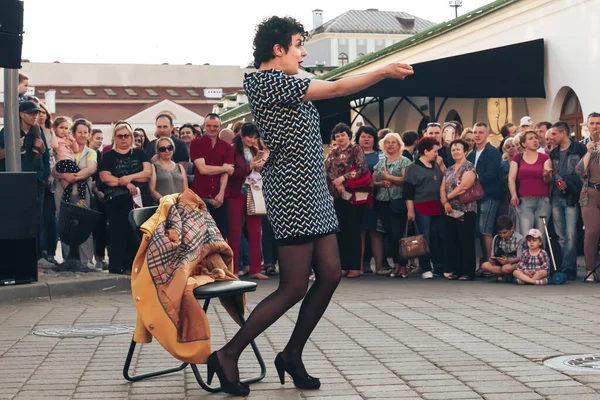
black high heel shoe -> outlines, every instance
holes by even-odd
[[[209,357],[207,361],[207,380],[208,384],[210,384],[215,373],[216,372],[220,382],[221,390],[225,393],[235,396],[245,396],[249,395],[250,391],[249,386],[243,383],[238,380],[234,382],[228,381],[222,368],[217,355],[214,351]]]
[[[279,353],[276,357],[274,363],[280,379],[281,384],[285,384],[285,374],[286,372],[292,377],[294,385],[299,389],[315,390],[320,388],[321,384],[319,379],[311,376],[305,371],[300,372],[296,370],[296,364],[288,363],[283,360],[282,353]]]

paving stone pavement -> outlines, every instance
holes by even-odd
[[[549,357],[572,354],[600,354],[600,286],[572,282],[562,286],[528,287],[479,281],[471,282],[423,281],[414,277],[404,280],[381,277],[364,277],[354,280],[344,280],[306,348],[304,358],[310,373],[321,378],[323,385],[319,391],[297,391],[289,381],[284,387],[279,384],[272,362],[276,353],[283,348],[291,332],[298,310],[297,306],[270,328],[257,341],[267,364],[267,377],[263,382],[252,385],[250,398],[263,399],[357,400],[361,399],[444,400],[473,399],[500,400],[596,400],[600,399],[600,373],[565,373],[545,367],[541,361]],[[135,310],[129,293],[112,293],[100,296],[78,297],[0,305],[0,399],[216,399],[226,397],[221,394],[208,395],[199,388],[189,367],[180,373],[131,384],[122,378],[123,363],[131,339],[130,335],[59,339],[31,335],[36,328],[68,325],[115,324],[135,325]],[[178,365],[158,344],[144,345],[134,359],[135,374]],[[214,349],[218,348],[236,332],[236,325],[216,301],[209,310]],[[248,296],[250,308],[276,288],[277,279],[260,283],[259,291]],[[240,363],[242,376],[251,376],[259,371],[251,353],[245,352]]]

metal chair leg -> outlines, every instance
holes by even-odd
[[[137,343],[132,339],[123,370],[123,375],[125,379],[131,382],[135,382],[140,381],[144,379],[151,378],[168,374],[180,371],[187,367],[188,363],[183,363],[178,367],[146,374],[135,376],[129,376],[129,370],[135,349]]]
[[[254,340],[250,344],[253,350],[255,356],[259,364],[261,371],[260,375],[252,378],[246,379],[241,380],[242,383],[250,384],[258,382],[264,379],[266,375],[266,367],[264,361],[256,344]],[[212,393],[216,393],[221,391],[221,386],[213,387],[206,383],[204,381],[198,370],[197,365],[191,363],[191,367],[198,384],[206,391]],[[236,310],[242,324],[243,325],[246,321],[241,310]],[[205,311],[208,306],[209,299],[207,299],[205,303]]]

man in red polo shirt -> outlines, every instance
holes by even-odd
[[[223,236],[227,238],[227,230],[226,199],[228,195],[227,189],[228,177],[234,172],[234,156],[233,147],[217,137],[222,126],[218,114],[211,113],[206,115],[204,123],[205,134],[201,137],[193,140],[190,145],[190,158],[194,165],[194,179],[191,189],[205,201],[211,214]]]

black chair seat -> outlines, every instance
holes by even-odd
[[[231,296],[249,292],[255,291],[257,287],[257,283],[244,281],[217,281],[212,283],[200,286],[193,290],[196,299],[208,299],[223,296]]]

